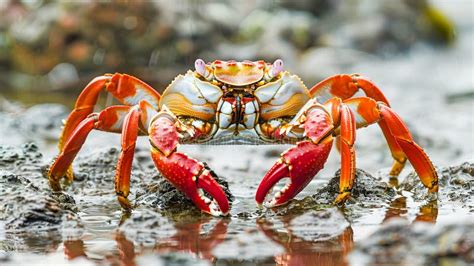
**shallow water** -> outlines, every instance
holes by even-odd
[[[372,207],[356,205],[340,208],[313,205],[308,198],[328,182],[328,178],[318,177],[287,207],[264,210],[258,209],[254,201],[254,192],[262,175],[276,157],[269,159],[268,154],[274,155],[287,147],[273,146],[242,146],[236,147],[216,146],[183,146],[184,150],[192,156],[205,155],[209,164],[218,174],[223,173],[235,198],[232,207],[230,217],[218,218],[192,211],[185,215],[161,214],[153,213],[161,225],[151,224],[149,228],[122,227],[118,231],[119,225],[135,217],[145,216],[154,210],[146,206],[138,206],[130,216],[122,212],[113,192],[113,184],[99,183],[97,188],[85,188],[73,195],[78,207],[80,220],[84,226],[82,230],[44,236],[44,238],[18,235],[20,250],[28,250],[13,254],[13,260],[6,260],[9,264],[44,261],[44,265],[88,262],[118,265],[147,265],[153,263],[182,263],[187,264],[204,263],[241,263],[298,265],[304,264],[343,265],[348,263],[347,257],[354,245],[366,238],[389,218],[400,217],[411,222],[420,221],[432,223],[433,228],[456,222],[467,222],[474,217],[473,210],[461,205],[425,203],[414,200],[410,193],[403,192],[388,203]],[[0,243],[8,241],[0,229]],[[134,202],[134,188],[130,199]]]

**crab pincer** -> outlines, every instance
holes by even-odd
[[[303,128],[308,139],[297,143],[297,145],[282,153],[280,158],[267,173],[264,177],[259,186],[256,193],[256,201],[258,205],[261,205],[277,183],[284,178],[289,178],[291,181],[264,204],[268,207],[274,207],[285,203],[294,197],[304,188],[305,188],[315,175],[323,168],[331,150],[333,139],[331,135],[331,131],[333,127],[329,114],[322,108],[310,102],[302,112],[298,114],[288,130],[292,127],[298,127]],[[276,134],[284,136],[286,128]]]
[[[182,127],[176,119],[166,111],[159,116],[152,122],[150,130],[150,138],[152,158],[156,166],[163,176],[174,186],[185,194],[202,211],[215,216],[224,216],[228,214],[230,208],[228,200],[224,191],[220,185],[214,180],[215,174],[205,164],[194,159],[183,153],[176,151],[179,135],[178,129]]]
[[[256,201],[258,205],[262,205],[266,197],[271,193],[272,189],[278,182],[284,178],[289,178],[290,182],[278,192],[274,195],[275,196],[264,204],[268,207],[272,207],[284,204],[298,194],[302,189],[306,187],[313,178],[323,167],[326,161],[332,146],[332,140],[323,143],[315,144],[310,141],[304,141],[300,142],[295,146],[282,153],[281,157],[265,175],[258,188],[256,194]]]

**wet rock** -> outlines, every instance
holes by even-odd
[[[376,208],[386,206],[396,195],[396,191],[385,182],[383,181],[381,177],[376,177],[367,172],[360,169],[356,169],[356,176],[353,188],[351,192],[351,198],[346,203],[348,206],[353,205],[358,205],[364,208]],[[333,178],[331,178],[326,186],[316,191],[313,197],[317,204],[332,204],[339,192],[340,169],[338,170]]]
[[[338,236],[343,233],[346,228],[350,226],[349,222],[344,217],[342,213],[336,208],[332,208],[324,210],[308,212],[291,220],[289,228],[294,235],[306,241],[322,241],[331,239]]]
[[[474,223],[470,222],[464,224],[460,223],[440,226],[436,226],[430,223],[418,223],[410,224],[408,221],[400,219],[392,219],[363,241],[362,239],[348,258],[353,265],[370,264],[413,265],[463,265],[474,262]]]
[[[440,206],[451,204],[454,204],[463,208],[467,208],[470,212],[474,212],[474,162],[465,162],[461,164],[453,166],[440,168],[438,169],[439,179],[439,183],[438,202]],[[434,194],[428,192],[428,191],[419,180],[418,176],[415,172],[411,172],[400,185],[400,188],[413,193],[413,199],[420,201],[430,201],[434,199]]]
[[[337,265],[345,263],[344,258],[348,251],[351,250],[353,243],[353,232],[348,221],[344,217],[341,211],[336,208],[330,208],[318,211],[312,210],[300,215],[296,215],[292,214],[284,216],[263,217],[257,220],[258,229],[262,232],[275,243],[285,248],[285,253],[276,257],[282,264],[295,265],[303,265],[310,261],[317,261],[323,265]],[[291,256],[296,250],[299,256]]]
[[[259,223],[264,232],[268,233],[275,232],[287,232],[289,238],[296,238],[302,241],[316,242],[317,241],[324,241],[335,238],[342,234],[350,225],[341,211],[334,207],[321,210],[310,210],[300,215],[274,216],[260,218]],[[272,235],[276,237],[276,233]]]
[[[73,168],[75,180],[71,185],[71,189],[80,193],[80,189],[86,188],[93,189],[100,189],[113,188],[115,172],[117,165],[118,157],[120,153],[119,149],[112,147],[105,147],[94,150],[86,155],[77,156],[73,163]],[[132,171],[138,169],[138,165],[134,164],[132,166]],[[131,184],[135,183],[138,178],[131,178]]]
[[[348,207],[343,209],[348,218],[352,219],[367,214],[368,209],[388,207],[397,194],[395,190],[382,180],[382,178],[373,176],[369,173],[360,169],[356,169],[356,179],[351,193],[351,197],[345,202],[344,206]],[[300,200],[292,200],[286,205],[264,212],[265,216],[270,216],[274,215],[279,216],[299,214],[313,210],[322,210],[332,206],[334,201],[339,193],[339,186],[340,170],[338,170],[333,178],[331,178],[327,184],[317,190],[312,196],[308,196]]]
[[[154,247],[159,241],[170,237],[176,233],[173,223],[169,221],[169,219],[158,213],[150,210],[137,210],[132,213],[130,218],[126,219],[124,223],[122,223],[118,230],[121,233],[129,240],[141,246]]]
[[[47,181],[43,176],[44,166],[42,162],[42,155],[35,144],[28,143],[20,147],[0,146],[0,195],[0,224],[7,236],[7,240],[2,243],[8,251],[13,246],[15,250],[30,249],[30,245],[50,246],[53,248],[59,244],[63,237],[73,237],[81,234],[82,226],[76,213],[77,209],[73,198],[65,193],[51,193]],[[68,228],[67,232],[61,230]]]
[[[28,228],[35,227],[30,223],[41,222],[48,224],[60,224],[62,215],[67,214],[63,211],[74,211],[74,201],[72,197],[63,193],[51,193],[46,179],[44,178],[43,173],[45,166],[42,161],[42,154],[38,151],[38,147],[32,143],[27,143],[20,147],[0,146],[0,178],[2,199],[0,199],[0,206],[1,210],[0,220],[8,219],[7,228],[13,229]]]

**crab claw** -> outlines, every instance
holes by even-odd
[[[332,143],[332,137],[327,140],[317,144],[307,141],[299,142],[296,146],[289,149],[282,154],[280,158],[267,173],[264,177],[259,186],[256,193],[256,201],[259,206],[263,204],[268,195],[271,193],[272,189],[281,179],[289,177],[290,181],[287,185],[274,195],[274,197],[264,203],[266,207],[274,207],[285,203],[297,195],[312,179],[316,175],[318,171],[322,169],[331,149]]]
[[[228,200],[224,191],[220,185],[214,180],[215,174],[202,163],[180,152],[175,152],[167,156],[156,149],[152,147],[152,158],[157,168],[170,183],[185,194],[201,210],[214,216],[224,216],[228,214],[230,208]]]

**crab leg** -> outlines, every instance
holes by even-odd
[[[140,100],[146,100],[157,109],[160,96],[155,90],[141,80],[129,75],[116,73],[112,75],[108,74],[95,78],[86,86],[77,99],[74,109],[67,118],[59,140],[59,151],[62,152],[67,141],[71,136],[76,128],[88,115],[92,113],[101,91],[105,90],[110,93],[123,104],[132,106],[138,104]],[[72,179],[72,169],[70,168],[67,173],[68,178]]]
[[[176,151],[179,143],[180,134],[187,134],[193,136],[194,130],[184,125],[164,106],[162,110],[152,121],[149,131],[150,142],[152,146],[151,151],[153,161],[160,172],[167,180],[194,202],[195,205],[204,212],[217,216],[223,215],[227,215],[230,207],[226,195],[220,185],[214,180],[215,174],[207,166],[183,153]],[[202,193],[201,189],[208,193],[214,199],[212,200]]]
[[[111,106],[99,113],[94,113],[87,116],[75,129],[64,146],[61,152],[55,160],[49,170],[48,177],[49,175],[49,181],[53,190],[58,191],[60,190],[60,186],[59,182],[60,178],[64,176],[70,167],[72,162],[81,148],[91,130],[95,129],[112,132],[120,132],[123,119],[130,109],[130,106]]]
[[[141,114],[140,108],[138,106],[134,106],[126,116],[123,123],[123,128],[121,138],[121,151],[117,165],[115,179],[115,188],[118,200],[121,205],[124,209],[131,209],[131,204],[127,198],[130,191],[130,177],[136,142],[138,136],[139,126],[139,122]]]
[[[422,148],[415,143],[408,129],[405,124],[397,114],[389,107],[382,103],[377,103],[373,100],[365,97],[354,98],[344,101],[344,104],[350,107],[355,115],[356,119],[357,128],[364,127],[370,124],[377,122],[386,126],[386,131],[393,142],[397,144],[400,149],[396,151],[403,154],[403,158],[408,158],[418,175],[424,186],[428,188],[430,192],[436,192],[438,189],[438,178],[434,166]]]
[[[319,103],[322,103],[332,98],[337,97],[343,100],[347,99],[351,97],[360,89],[362,89],[367,97],[374,99],[374,100],[384,102],[388,106],[390,106],[387,99],[380,89],[370,80],[357,74],[342,74],[329,77],[322,81],[317,84],[310,89],[310,93],[313,98],[318,98]]]
[[[436,171],[432,163],[429,158],[420,146],[419,146],[414,142],[408,129],[405,124],[397,114],[389,107],[379,103],[379,108],[381,117],[386,123],[396,142],[401,148],[417,173],[424,186],[428,188],[430,192],[438,192],[438,179]]]
[[[127,198],[130,191],[130,178],[131,172],[137,137],[138,137],[139,133],[147,132],[149,123],[152,117],[154,117],[157,113],[152,105],[146,101],[140,101],[139,104],[131,108],[129,112],[125,117],[123,122],[121,140],[121,153],[120,153],[116,170],[115,181],[115,190],[120,204],[126,210],[131,209],[131,204]]]
[[[370,80],[357,74],[347,75],[346,73],[341,75],[336,75],[328,78],[318,83],[309,90],[312,97],[316,97],[320,103],[332,98],[337,97],[345,100],[350,98],[360,89],[364,92],[366,96],[375,100],[385,103],[386,106],[391,107],[383,92]],[[407,159],[402,149],[392,135],[384,120],[380,120],[378,123],[384,135],[394,160],[390,174],[392,176],[398,176],[404,166]],[[336,147],[338,147],[339,140],[336,139]]]
[[[339,107],[340,111],[340,142],[341,164],[340,187],[339,194],[335,201],[335,203],[343,202],[349,197],[354,183],[355,175],[355,151],[354,147],[356,126],[354,114],[352,112],[348,107],[343,104]]]

